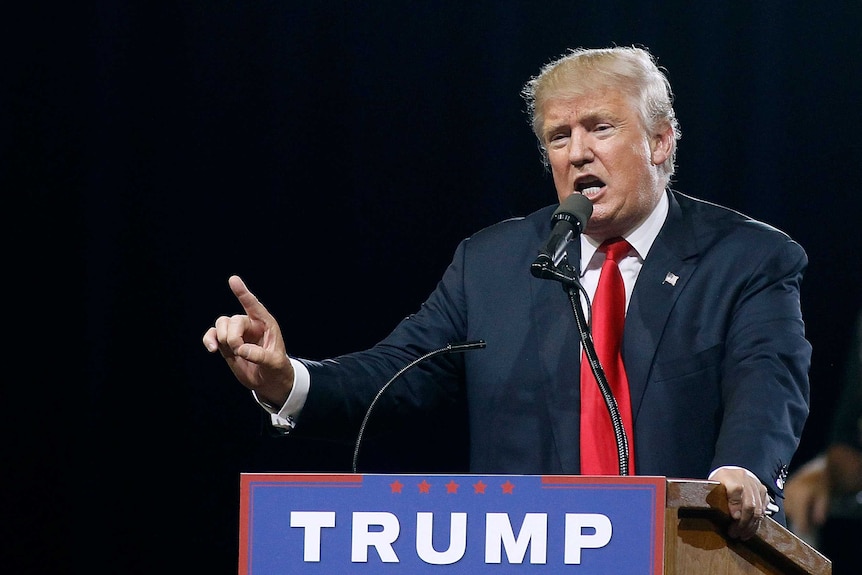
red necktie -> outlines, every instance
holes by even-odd
[[[629,450],[629,474],[634,474],[634,465],[631,402],[628,382],[621,356],[621,346],[625,317],[626,293],[618,263],[629,251],[631,246],[623,238],[614,238],[603,243],[598,250],[606,252],[606,258],[602,268],[592,306],[592,336],[597,355],[606,375],[607,380],[616,399],[628,440]],[[580,427],[581,448],[581,473],[585,475],[620,475],[619,460],[613,427],[608,410],[588,361],[582,351],[580,380],[581,404]]]

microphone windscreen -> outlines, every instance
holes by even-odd
[[[588,198],[579,193],[573,193],[562,201],[560,205],[553,214],[552,219],[554,223],[562,219],[577,222],[578,230],[582,232],[584,230],[593,210],[593,204]]]

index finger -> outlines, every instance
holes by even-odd
[[[269,314],[267,310],[254,294],[249,290],[243,280],[237,275],[232,275],[229,279],[229,285],[232,291],[242,306],[248,316],[254,319],[260,319]]]

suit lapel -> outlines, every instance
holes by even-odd
[[[670,203],[667,219],[649,252],[637,280],[626,317],[623,346],[623,356],[630,387],[633,414],[635,421],[643,398],[656,352],[670,313],[696,267],[697,261],[697,244],[694,232],[689,222],[683,219],[681,209],[673,194],[668,192]]]

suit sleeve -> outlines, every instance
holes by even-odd
[[[722,384],[723,414],[713,466],[738,465],[753,471],[774,495],[782,495],[787,466],[798,445],[809,408],[808,372],[810,364],[811,347],[806,339],[800,301],[800,287],[807,260],[804,250],[796,243],[787,238],[764,252],[739,288],[728,326]]]

